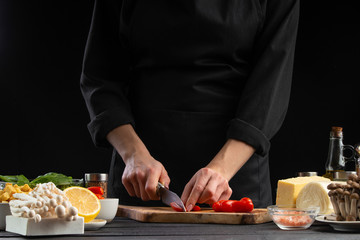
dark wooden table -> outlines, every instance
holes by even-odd
[[[41,239],[89,239],[93,240],[100,239],[188,239],[222,239],[243,239],[247,240],[258,239],[282,239],[286,240],[307,239],[323,239],[330,240],[353,239],[360,239],[360,233],[351,233],[335,231],[328,225],[316,222],[307,230],[291,231],[280,230],[273,222],[269,223],[254,225],[233,225],[211,224],[190,224],[168,223],[143,223],[124,218],[117,218],[97,231],[85,231],[84,235],[59,236],[49,237],[41,237]],[[0,231],[0,239],[7,238],[18,238],[22,236],[15,234],[3,231]]]

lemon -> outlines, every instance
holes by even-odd
[[[78,215],[84,217],[84,222],[89,222],[91,221],[99,214],[101,207],[100,201],[94,193],[87,189],[82,187],[69,187],[64,190],[64,194],[69,200],[72,205],[78,209]]]

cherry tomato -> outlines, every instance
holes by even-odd
[[[191,211],[200,211],[201,210],[200,206],[196,205],[195,205]]]
[[[212,205],[213,210],[217,212],[250,212],[253,210],[254,206],[251,199],[246,197],[238,201],[236,200],[221,200],[217,202]]]
[[[223,202],[227,200],[220,200],[216,202],[212,205],[212,207],[214,211],[219,212],[221,211],[221,207],[222,203]]]
[[[178,212],[183,212],[183,209],[174,202],[173,202],[171,204],[170,202],[170,206],[172,207],[172,209]]]
[[[91,187],[88,187],[88,190],[92,191],[94,194],[98,194],[103,195],[104,193],[104,191],[101,187],[95,186]]]
[[[236,212],[251,212],[254,208],[254,206],[252,200],[249,198],[245,197],[238,201],[235,201],[232,205],[233,211]]]
[[[221,207],[221,211],[224,212],[233,212],[233,203],[237,202],[235,201],[237,200],[227,200],[223,202],[222,201]]]

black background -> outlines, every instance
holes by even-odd
[[[94,148],[86,127],[89,117],[79,89],[79,83],[83,53],[92,15],[93,1],[86,0],[72,1],[23,1],[1,0],[0,5],[0,127],[0,175],[23,174],[30,178],[51,171],[60,172],[80,179],[85,172],[107,172],[110,162],[111,150]],[[359,76],[360,60],[360,20],[355,1],[339,1],[335,4],[328,2],[324,5],[315,5],[310,1],[302,1],[294,70],[292,93],[288,113],[283,126],[271,142],[270,162],[273,192],[278,179],[295,176],[297,171],[316,171],[323,175],[328,148],[330,126],[340,126],[344,128],[344,143],[353,145],[360,142],[359,96],[360,86]]]

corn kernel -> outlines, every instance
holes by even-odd
[[[21,191],[26,192],[28,192],[32,190],[29,186],[28,184],[24,184],[24,185],[20,187]]]
[[[9,193],[7,192],[3,193],[0,197],[0,201],[8,201],[10,197]]]

